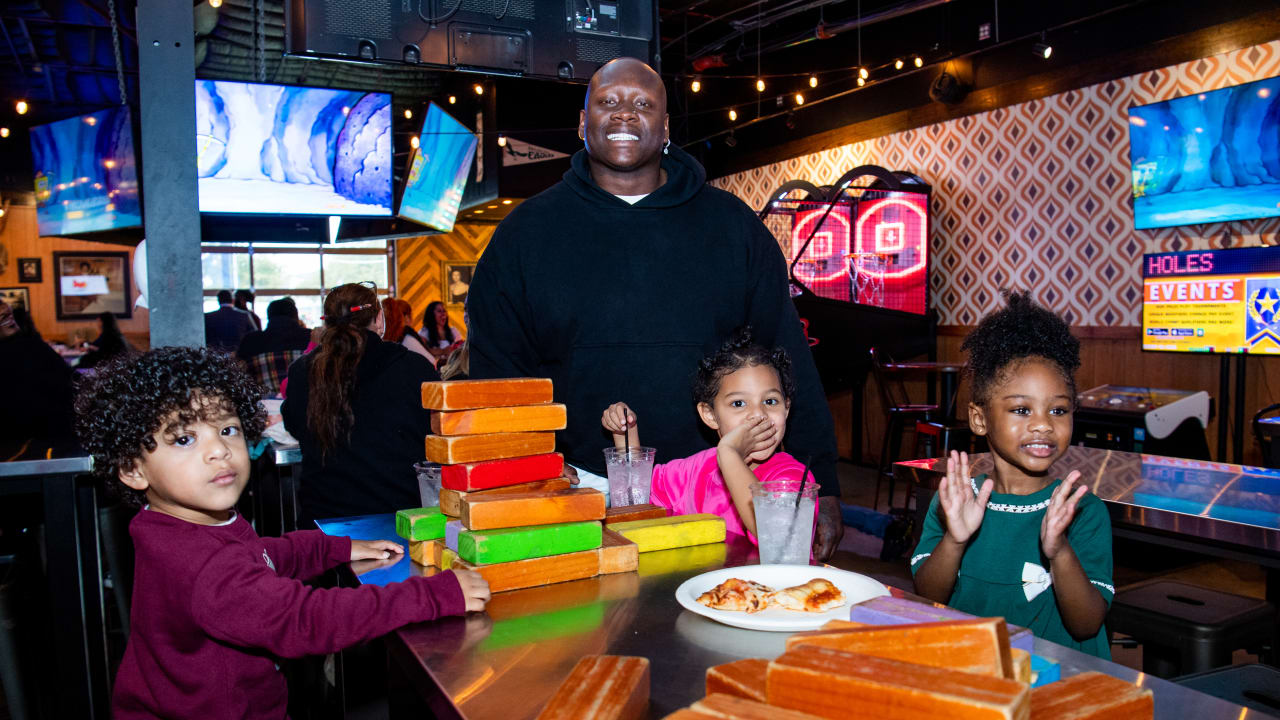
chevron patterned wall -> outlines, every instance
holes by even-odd
[[[487,245],[496,225],[492,224],[457,224],[451,233],[396,240],[397,296],[411,303],[420,328],[422,315],[430,302],[443,299],[442,284],[443,266],[445,262],[475,263]],[[461,308],[449,308],[451,325],[465,331]]]
[[[788,179],[804,179],[819,185],[832,183],[845,171],[865,163],[917,173],[934,187],[931,291],[943,325],[971,325],[999,304],[999,287],[1027,287],[1038,300],[1059,311],[1076,326],[1140,326],[1140,259],[1147,252],[1274,244],[1280,243],[1280,218],[1135,231],[1130,201],[1127,107],[1280,75],[1280,41],[1274,41],[979,114],[860,142],[718,178],[711,183],[736,194],[755,209],[762,207],[770,193]],[[788,237],[780,233],[779,241],[786,253]]]

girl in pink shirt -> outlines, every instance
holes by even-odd
[[[750,327],[740,329],[718,351],[700,362],[693,390],[699,416],[720,438],[718,445],[689,457],[654,466],[650,501],[677,514],[713,513],[725,519],[727,531],[746,536],[756,544],[756,528],[750,485],[757,480],[800,480],[805,467],[789,454],[778,450],[786,429],[786,422],[795,388],[790,358],[783,348],[767,349],[753,341]],[[623,402],[610,405],[602,415],[602,425],[613,434],[616,448],[624,448],[624,431],[632,447],[640,446],[636,414]],[[806,481],[817,483],[810,473]]]

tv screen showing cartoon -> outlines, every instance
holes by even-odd
[[[461,203],[463,191],[478,142],[473,132],[435,105],[430,102],[419,137],[419,147],[414,153],[399,210],[399,216],[428,226],[441,232],[448,232],[452,230]]]
[[[1129,109],[1130,146],[1135,226],[1140,229],[1280,216],[1280,76]]]
[[[142,226],[142,222],[130,111],[121,106],[31,128],[30,137],[33,159],[38,230],[41,236],[77,234]]]
[[[196,81],[196,131],[200,212],[388,216],[392,214],[392,157],[391,96],[383,93],[207,80]]]
[[[1226,250],[1212,250],[1149,254],[1143,257],[1143,350],[1222,353],[1280,354],[1280,247],[1257,247]]]

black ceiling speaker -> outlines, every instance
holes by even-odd
[[[969,88],[954,75],[944,70],[937,75],[930,86],[929,93],[932,100],[948,105],[959,103],[967,94]]]

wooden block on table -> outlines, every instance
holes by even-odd
[[[492,407],[470,410],[435,412],[431,414],[431,429],[434,434],[452,436],[507,432],[555,431],[565,429],[567,420],[566,405],[549,403],[541,405],[530,405],[510,407]]]
[[[708,668],[706,672],[706,694],[709,696],[716,693],[733,695],[761,702],[766,702],[766,680],[768,660],[757,658],[749,658]]]
[[[637,569],[639,554],[637,545],[631,541],[607,528],[602,531],[602,542],[599,549],[600,557],[600,573],[605,574],[611,574],[629,572]]]
[[[549,453],[555,449],[555,434],[550,432],[530,432],[526,433],[493,433],[478,435],[456,436],[428,435],[425,441],[425,453],[427,460],[444,465],[467,463]]]
[[[625,506],[610,507],[607,512],[605,522],[606,524],[667,517],[669,513],[666,508],[651,504],[641,504]]]
[[[663,720],[715,720],[715,716],[711,715],[688,708],[681,708],[670,714],[664,716]]]
[[[768,703],[829,718],[856,720],[905,720],[924,717],[953,718],[959,720],[1028,720],[1030,709],[1030,687],[1012,680],[933,667],[812,645],[799,645],[770,662],[766,682]]]
[[[454,562],[454,568],[472,570],[484,577],[493,593],[593,577],[599,573],[599,554],[597,549],[490,565],[474,565],[460,558]]]
[[[1020,682],[1030,683],[1032,679],[1031,662],[1031,655],[1028,651],[1017,648],[1011,648],[1011,657],[1013,668],[1013,679],[1018,680]]]
[[[442,487],[463,492],[488,489],[562,477],[564,469],[563,455],[557,453],[547,453],[537,455],[441,466],[441,477]]]
[[[1031,714],[1037,720],[1139,720],[1152,718],[1154,712],[1153,697],[1151,689],[1140,688],[1126,681],[1098,672],[1086,672],[1031,690]]]
[[[550,378],[512,378],[508,379],[423,382],[421,390],[423,407],[431,410],[446,411],[542,404],[553,402],[553,387]]]
[[[475,530],[586,521],[603,519],[605,512],[605,496],[595,489],[581,488],[542,493],[532,493],[481,495],[469,498],[461,503],[460,519],[467,529]]]
[[[439,507],[427,507],[413,509],[399,510],[396,514],[396,531],[398,536],[410,541],[421,541],[437,539],[444,536],[444,525],[446,520]]]
[[[458,555],[468,562],[477,565],[501,563],[600,548],[602,541],[602,524],[597,521],[587,521],[483,530],[461,531],[458,540]]]
[[[1006,624],[1002,618],[975,618],[977,619],[888,626],[871,626],[849,629],[798,632],[788,637],[786,647],[791,650],[801,645],[814,645],[926,665],[1011,679],[1015,679]]]
[[[689,709],[723,720],[820,720],[816,715],[766,704],[760,701],[729,694],[710,694],[691,705]]]
[[[604,720],[640,720],[647,716],[650,687],[649,662],[647,658],[623,656],[595,655],[582,658],[539,714],[537,720],[578,720],[585,718]]]
[[[420,565],[438,568],[444,570],[451,569],[454,561],[458,556],[455,552],[446,547],[444,540],[440,539],[422,541],[410,541],[408,550],[411,560]]]
[[[641,553],[704,544],[724,542],[726,535],[725,521],[715,514],[693,514],[616,523],[611,525],[611,529],[636,543]]]
[[[658,576],[673,573],[724,567],[728,554],[728,545],[722,542],[657,551],[640,553],[637,568],[638,575],[642,577]]]
[[[440,509],[446,516],[460,517],[463,502],[482,495],[488,495],[540,493],[548,493],[573,488],[568,479],[562,478],[548,479],[501,487],[465,492],[441,488],[440,494]]]

